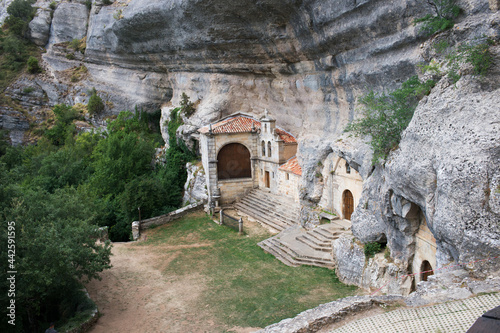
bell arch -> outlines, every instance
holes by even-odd
[[[217,171],[219,180],[229,179],[248,178],[252,178],[251,159],[251,155],[249,150],[243,144],[237,143],[229,143],[220,149],[217,156]]]

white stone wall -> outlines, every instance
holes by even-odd
[[[359,173],[352,167],[349,175],[346,171],[346,160],[332,153],[327,158],[324,162],[322,173],[323,181],[324,185],[322,198],[319,204],[323,209],[333,212],[343,218],[343,194],[345,190],[349,190],[352,193],[354,201],[354,207],[357,207],[361,197],[362,191],[362,185],[363,181]]]
[[[289,197],[294,199],[299,204],[299,186],[301,177],[290,172],[279,170],[278,173],[279,191],[281,195]],[[286,178],[288,174],[288,179]]]

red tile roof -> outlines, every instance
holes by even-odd
[[[287,132],[286,132],[283,130],[276,128],[276,132],[280,138],[280,139],[286,143],[297,143],[296,139],[292,135]]]
[[[259,121],[249,117],[243,116],[235,116],[237,117],[232,117],[211,125],[213,133],[217,134],[222,133],[244,133],[252,131],[252,124],[254,124],[255,129],[260,129],[261,124]],[[198,130],[201,133],[209,133],[209,126],[206,126]]]
[[[214,134],[227,133],[247,133],[252,131],[252,123],[256,130],[261,129],[261,122],[253,118],[246,116],[238,115],[221,121],[212,125],[212,130]],[[276,133],[284,143],[297,143],[296,139],[289,133],[281,129],[276,128]],[[197,131],[204,134],[209,132],[209,126],[204,126]]]
[[[298,160],[296,156],[295,156],[291,158],[287,161],[287,162],[282,165],[281,165],[279,169],[285,171],[290,172],[296,175],[301,176],[302,174],[302,170],[298,162]]]

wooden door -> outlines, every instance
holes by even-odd
[[[265,171],[265,186],[268,188],[270,188],[270,173],[269,171]]]
[[[343,205],[344,209],[343,216],[344,214],[344,219],[349,220],[351,219],[351,216],[354,210],[354,200],[352,194],[349,190],[345,190],[343,194]]]

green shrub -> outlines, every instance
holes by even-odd
[[[438,32],[446,30],[454,26],[454,21],[460,13],[460,8],[456,4],[456,0],[427,0],[427,2],[432,8],[435,14],[435,15],[429,14],[421,18],[415,20],[414,23],[423,23],[419,30],[427,35],[431,35]]]
[[[25,87],[23,90],[23,93],[26,94],[28,94],[34,91],[34,88],[30,86],[27,86],[29,87]]]
[[[55,10],[57,6],[57,3],[54,1],[52,1],[49,6],[49,7],[51,10]]]
[[[183,92],[181,96],[181,100],[180,105],[181,103],[181,109],[182,113],[188,117],[190,117],[196,111],[194,107],[194,103],[190,101],[188,96]]]
[[[366,258],[370,258],[374,256],[376,253],[380,252],[382,247],[380,243],[374,242],[370,242],[365,244],[364,245],[364,253]]]
[[[103,0],[103,5],[107,5],[105,6],[110,5],[114,2],[111,0]]]
[[[72,53],[68,53],[70,54],[66,54],[66,58],[69,60],[73,60],[75,59],[75,55]]]
[[[28,67],[27,68],[27,69],[29,73],[34,74],[41,72],[41,68],[39,65],[38,59],[32,56],[30,56],[27,62]]]
[[[475,75],[484,76],[487,72],[493,65],[493,56],[490,50],[490,46],[494,44],[493,40],[488,38],[485,42],[474,45],[473,44],[465,43],[458,46],[457,50],[448,56],[449,62],[453,64],[454,63],[470,63],[473,67],[473,74]]]
[[[417,76],[414,76],[402,84],[402,87],[387,95],[385,93],[377,94],[372,91],[359,99],[362,106],[363,117],[350,123],[347,127],[345,131],[350,131],[359,136],[370,135],[371,137],[370,144],[374,152],[372,163],[375,164],[386,157],[391,150],[396,148],[400,141],[402,132],[405,130],[412,118],[419,101],[423,96],[427,95],[434,86],[435,82],[431,80],[422,83]]]
[[[96,91],[93,87],[92,93],[89,99],[89,101],[87,107],[89,114],[93,115],[94,114],[98,114],[104,111],[105,107],[105,106],[101,98],[101,97],[98,96]]]
[[[92,5],[92,1],[90,0],[86,0],[85,3],[85,4],[89,10],[91,9]]]

